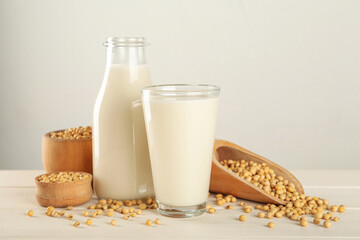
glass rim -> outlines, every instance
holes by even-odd
[[[153,85],[145,87],[141,89],[142,94],[158,95],[163,96],[187,96],[191,95],[191,96],[214,95],[219,95],[220,91],[220,87],[216,85],[206,84],[162,84],[158,85]]]
[[[145,37],[109,37],[106,39],[106,43],[105,41],[104,46],[109,47],[141,47],[147,46],[151,45],[147,42],[146,41]]]

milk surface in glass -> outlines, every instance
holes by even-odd
[[[192,206],[206,203],[208,195],[210,177],[213,146],[218,106],[218,96],[212,95],[208,96],[180,97],[145,96],[143,91],[143,100],[147,134],[149,146],[152,170],[156,197],[159,203],[169,206],[179,207],[184,206]]]

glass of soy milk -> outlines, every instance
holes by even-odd
[[[216,85],[196,85],[176,84],[174,85],[164,85],[150,86],[142,89],[142,100],[150,157],[155,193],[158,205],[157,209],[160,214],[172,217],[188,217],[199,216],[205,212],[208,195],[212,162],[212,156],[220,90]]]

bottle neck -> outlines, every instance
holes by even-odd
[[[108,66],[113,65],[121,65],[130,66],[145,65],[147,64],[145,46],[119,46],[115,47],[111,46],[107,46],[107,56],[106,63]]]

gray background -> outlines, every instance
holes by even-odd
[[[0,169],[41,169],[41,138],[46,131],[91,124],[93,105],[103,77],[105,56],[105,48],[102,44],[107,36],[144,36],[153,44],[148,50],[153,83],[209,83],[221,85],[222,89],[217,131],[217,137],[232,141],[272,160],[285,167],[294,169],[315,168],[360,168],[360,162],[360,13],[360,1],[328,0],[290,1],[188,0],[178,1],[158,0],[106,1],[52,0],[0,0]]]

